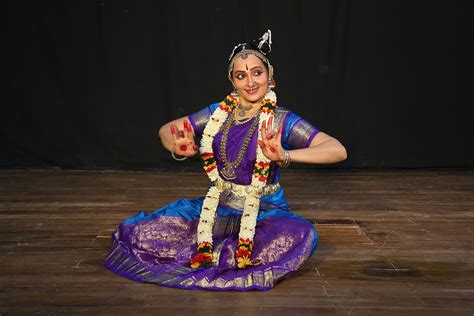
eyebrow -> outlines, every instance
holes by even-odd
[[[252,67],[249,71],[250,71],[256,68],[261,68],[262,70],[262,66],[257,65],[257,66]],[[235,70],[235,73],[241,72],[245,72],[245,70]]]

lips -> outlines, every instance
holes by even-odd
[[[258,85],[257,87],[254,87],[250,89],[246,89],[245,91],[249,94],[252,95],[257,93],[259,89]]]

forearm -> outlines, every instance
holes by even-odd
[[[347,158],[347,154],[345,149],[339,141],[333,138],[333,139],[320,143],[316,145],[310,145],[310,147],[299,149],[289,150],[291,162],[305,163],[316,164],[327,164],[336,163],[346,159]]]

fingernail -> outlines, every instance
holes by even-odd
[[[180,148],[181,151],[187,151],[187,146],[185,145],[181,145]]]
[[[174,134],[175,134],[175,131],[174,126],[171,125],[170,128],[171,133]]]

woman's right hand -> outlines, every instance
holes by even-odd
[[[198,151],[198,146],[195,144],[193,132],[191,124],[185,119],[183,122],[184,131],[179,129],[173,124],[170,125],[170,131],[174,141],[173,152],[178,155],[182,156],[191,157],[195,155]]]

